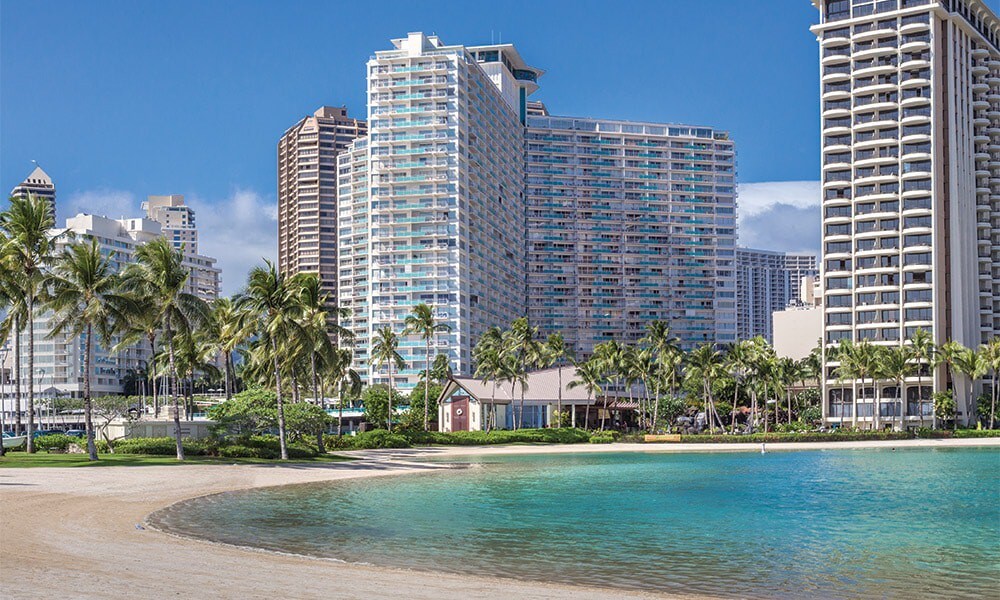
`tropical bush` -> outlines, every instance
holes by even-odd
[[[687,435],[682,435],[680,441],[684,443],[762,443],[801,442],[848,441],[883,440],[905,440],[914,437],[908,432],[882,431],[854,431],[846,430],[842,432],[820,432],[758,433],[747,435],[713,435],[709,434]]]
[[[365,388],[362,394],[362,401],[364,408],[364,412],[365,420],[370,424],[376,427],[384,427],[387,421],[388,410],[389,388],[385,385],[379,384]],[[398,390],[393,390],[392,397],[394,409],[401,405],[405,405],[407,401],[406,396],[402,395]],[[422,413],[421,411],[420,421],[422,426]]]
[[[342,438],[344,440],[350,440],[350,447],[354,449],[404,448],[408,448],[411,445],[406,436],[396,433],[391,433],[386,430],[379,429],[366,432],[359,433],[355,436]]]
[[[412,444],[425,445],[431,444],[446,445],[486,445],[524,443],[537,443],[560,444],[585,443],[590,440],[590,433],[582,429],[566,428],[548,428],[544,429],[494,430],[489,432],[481,431],[438,432],[408,431],[403,433]]]
[[[615,436],[611,435],[612,432],[608,431],[602,432],[596,432],[590,436],[589,443],[594,444],[607,444],[612,443],[616,441]]]
[[[70,444],[81,442],[79,438],[62,434],[53,434],[38,437],[35,441],[35,445],[37,449],[48,451],[57,450],[66,451]]]

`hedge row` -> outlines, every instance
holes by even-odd
[[[685,443],[767,443],[796,442],[860,441],[873,440],[901,440],[912,439],[913,435],[908,432],[882,431],[868,432],[852,431],[843,433],[835,432],[821,433],[817,432],[801,433],[758,433],[746,435],[713,435],[709,434],[687,435],[680,435],[680,442]]]
[[[588,442],[591,437],[590,432],[581,429],[569,428],[550,428],[544,429],[499,430],[486,431],[463,431],[447,433],[441,432],[407,431],[401,433],[411,444],[424,445],[430,444],[445,445],[487,445],[525,443],[571,444]]]
[[[280,457],[280,445],[277,437],[271,435],[240,436],[227,440],[203,439],[182,439],[185,455],[194,456],[210,456],[232,458],[249,458],[276,459]],[[119,454],[136,455],[171,456],[176,455],[176,442],[174,437],[158,437],[156,438],[126,438],[118,440],[113,443],[114,452]],[[72,443],[85,448],[86,441],[80,438],[62,435],[40,436],[36,441],[38,448],[46,450],[67,450]],[[317,456],[317,450],[308,444],[295,443],[287,445],[289,458],[311,458]],[[108,443],[101,439],[95,439],[98,453],[109,453]]]

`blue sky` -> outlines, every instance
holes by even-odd
[[[346,105],[352,115],[365,116],[364,64],[370,54],[410,31],[435,32],[448,43],[481,44],[496,40],[515,43],[528,62],[547,71],[536,96],[555,114],[705,124],[730,130],[737,144],[741,188],[741,244],[788,250],[815,250],[818,246],[818,73],[816,40],[808,29],[818,15],[807,0],[622,1],[378,2],[386,8],[371,13],[373,3],[227,1],[115,2],[20,2],[0,3],[0,185],[8,190],[27,175],[35,158],[57,182],[60,220],[80,210],[116,216],[138,213],[138,204],[146,194],[183,193],[198,211],[203,250],[221,257],[227,292],[236,291],[244,269],[262,255],[274,255],[275,143],[285,129],[321,104]]]

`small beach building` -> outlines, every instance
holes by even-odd
[[[484,430],[489,419],[490,429],[514,429],[515,419],[521,428],[542,428],[555,425],[560,398],[560,376],[558,367],[529,372],[524,390],[522,418],[521,384],[517,382],[482,380],[469,376],[452,376],[446,383],[438,400],[438,429],[443,432]],[[561,403],[564,416],[563,426],[583,427],[587,424],[593,426],[599,422],[602,412],[607,410],[606,417],[613,420],[636,408],[628,402],[610,398],[606,410],[604,397],[590,398],[585,388],[581,386],[570,388],[569,384],[576,379],[575,367],[563,366],[561,376]]]

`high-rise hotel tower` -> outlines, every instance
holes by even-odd
[[[472,47],[447,45],[435,36],[414,33],[392,41],[392,50],[378,51],[367,64],[369,137],[340,156],[341,183],[339,201],[340,236],[340,305],[353,311],[345,325],[355,331],[355,353],[369,383],[387,383],[384,371],[366,363],[374,333],[385,327],[401,333],[405,317],[419,302],[433,306],[438,320],[451,329],[440,334],[428,358],[424,343],[414,335],[404,339],[400,351],[408,365],[393,383],[405,388],[416,383],[419,371],[438,353],[449,354],[455,372],[471,372],[471,346],[490,325],[505,325],[524,314],[523,143],[522,123],[526,112],[526,97],[538,87],[535,81],[542,72],[527,65],[512,45]]]
[[[737,339],[735,150],[727,132],[705,127],[562,117],[541,114],[527,116],[526,145],[527,268],[529,318],[545,334],[561,332],[580,358],[589,355],[596,344],[611,340],[635,344],[646,332],[646,325],[653,320],[665,320],[686,350],[702,343],[730,343]]]
[[[322,291],[334,302],[336,295],[337,210],[336,205],[336,158],[352,141],[366,132],[366,122],[348,116],[346,108],[324,106],[300,120],[283,134],[278,145],[278,268],[283,274],[292,275],[301,272],[316,273],[319,277]]]
[[[952,382],[943,366],[906,379],[901,391],[895,382],[847,381],[837,378],[834,347],[842,340],[888,345],[906,344],[917,329],[927,330],[938,344],[952,339],[972,348],[1000,332],[1000,21],[982,0],[814,0],[822,19],[814,28],[820,47],[822,120],[824,337],[826,344],[823,412],[827,422],[871,427],[876,423],[908,428],[932,423],[931,391],[954,389],[959,422],[970,422],[969,383],[958,378]],[[875,397],[882,399],[876,418]]]
[[[368,363],[372,338],[384,326],[399,334],[413,305],[427,303],[451,330],[439,333],[429,356],[419,336],[404,335],[400,347],[408,366],[393,382],[405,389],[416,383],[420,370],[439,353],[449,354],[454,372],[472,373],[472,349],[482,332],[524,316],[544,335],[560,331],[581,357],[603,340],[634,341],[644,335],[647,322],[665,319],[686,348],[704,342],[728,342],[736,340],[735,227],[735,149],[727,133],[714,128],[551,116],[543,104],[529,101],[542,71],[527,64],[513,45],[449,46],[436,37],[413,32],[368,62],[369,137],[356,140],[338,159],[338,303],[352,313],[344,325],[354,331],[356,366],[369,382],[385,383],[388,373]]]

